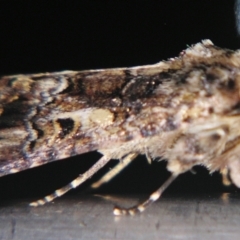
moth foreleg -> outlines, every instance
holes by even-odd
[[[148,164],[151,164],[152,163],[152,159],[147,150],[145,153],[145,154]]]
[[[108,172],[99,180],[91,185],[91,188],[97,188],[104,184],[108,182],[112,179],[118,174],[126,167],[136,158],[138,154],[136,153],[131,153],[127,155],[122,159],[121,159],[117,165]]]
[[[223,185],[228,186],[230,186],[232,184],[229,178],[229,172],[227,168],[225,168],[227,167],[223,168],[220,172],[222,176],[222,181]]]
[[[174,180],[178,175],[173,173],[163,184],[162,186],[150,195],[150,196],[147,200],[142,203],[130,208],[127,208],[115,207],[113,211],[113,214],[117,216],[122,215],[134,215],[139,212],[143,212],[146,208],[154,202],[158,200],[164,191]]]
[[[111,158],[107,157],[108,156],[104,156],[98,160],[92,167],[83,174],[82,174],[71,182],[65,186],[57,190],[53,193],[37,201],[30,203],[30,206],[34,206],[34,207],[38,206],[43,205],[48,202],[50,202],[56,198],[61,196],[63,195],[70,190],[77,187],[90,178],[99,170],[103,167],[109,162]]]

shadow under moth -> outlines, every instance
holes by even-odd
[[[190,170],[196,165],[202,165],[208,168],[210,172],[220,171],[225,178],[229,175],[232,182],[240,188],[240,51],[233,51],[217,47],[209,40],[205,40],[181,52],[179,56],[156,64],[129,68],[122,68],[84,71],[67,71],[48,73],[7,76],[0,78],[0,176],[14,173],[68,157],[96,150],[103,155],[91,168],[67,185],[42,199],[32,203],[34,207],[49,202],[81,184],[88,179],[112,159],[120,159],[118,165],[92,187],[97,187],[112,178],[140,154],[145,154],[149,160],[159,158],[168,160],[167,168],[171,174],[165,183],[151,195],[148,200],[136,206],[126,209],[118,207],[114,208],[114,215],[133,214],[137,212],[141,212],[150,204],[158,199],[162,193],[178,175]]]

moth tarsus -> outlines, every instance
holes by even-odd
[[[142,203],[130,208],[123,208],[116,206],[113,211],[113,214],[117,216],[124,215],[134,215],[137,213],[143,212],[146,208],[159,199],[166,188],[176,179],[177,175],[173,174],[164,182],[164,183],[161,187],[151,194],[149,198],[145,201]]]
[[[240,188],[240,163],[239,159],[240,143],[240,51],[233,51],[217,47],[209,40],[205,40],[200,43],[196,44],[180,53],[179,57],[151,65],[128,68],[122,68],[84,71],[65,71],[61,72],[7,76],[0,78],[0,176],[10,174],[58,160],[84,153],[97,150],[103,155],[101,159],[87,171],[69,184],[43,199],[33,203],[34,207],[50,201],[82,183],[88,179],[112,159],[122,159],[118,166],[94,185],[93,187],[99,186],[108,181],[124,168],[140,154],[145,154],[149,162],[160,157],[168,161],[167,168],[173,176],[162,186],[167,187],[173,179],[180,174],[190,170],[196,165],[202,165],[208,168],[210,172],[217,171],[222,171],[224,183],[228,184],[226,176],[230,175],[231,181]],[[159,189],[145,202],[136,207],[126,210],[118,208],[114,210],[115,214],[131,214],[143,210],[161,195],[163,188]]]
[[[83,174],[78,177],[71,182],[65,186],[57,190],[53,193],[35,202],[30,203],[30,206],[34,206],[34,207],[42,205],[46,204],[45,203],[53,201],[54,199],[63,195],[70,190],[77,187],[90,178],[99,170],[103,167],[108,163],[110,159],[104,156],[96,162],[90,169]]]

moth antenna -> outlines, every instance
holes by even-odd
[[[53,201],[54,199],[63,195],[70,190],[77,187],[90,178],[99,170],[103,167],[109,162],[111,158],[107,157],[108,156],[103,156],[88,170],[83,174],[82,174],[71,182],[65,186],[57,190],[53,193],[44,197],[43,199],[40,199],[37,201],[30,203],[30,206],[34,206],[34,207],[38,206],[43,205],[46,203]]]
[[[108,172],[99,180],[91,185],[91,188],[97,188],[104,184],[108,182],[112,179],[118,174],[126,167],[136,158],[138,154],[136,153],[130,153],[121,160],[120,160],[118,164]]]
[[[149,198],[145,201],[142,203],[130,208],[124,208],[118,207],[116,206],[113,211],[113,214],[117,216],[122,215],[134,215],[137,213],[142,212],[149,206],[154,202],[158,200],[164,191],[175,179],[178,175],[174,174],[170,174],[172,175],[163,183],[161,187],[151,194]]]

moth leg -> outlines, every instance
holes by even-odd
[[[195,175],[196,173],[197,172],[193,169],[188,170],[193,174]]]
[[[227,168],[225,168],[227,167],[223,168],[220,172],[222,176],[222,181],[223,185],[228,186],[230,186],[232,184],[230,180],[229,179],[228,173],[229,173]]]
[[[158,200],[164,191],[174,180],[178,175],[179,174],[171,174],[171,176],[164,182],[162,186],[150,195],[150,196],[147,200],[142,203],[130,208],[127,208],[115,207],[113,211],[113,214],[117,216],[122,215],[134,215],[139,212],[143,212],[146,208],[154,202]]]
[[[118,174],[129,164],[136,158],[138,154],[136,153],[131,153],[126,156],[112,169],[108,172],[99,180],[91,185],[91,188],[97,188],[104,184],[108,182],[112,179]]]
[[[61,196],[70,190],[77,187],[84,182],[90,178],[99,170],[111,160],[112,159],[106,156],[103,156],[88,170],[83,174],[82,174],[71,182],[65,186],[57,190],[53,193],[37,201],[30,203],[30,206],[34,206],[34,207],[38,206],[43,205],[48,202],[50,202],[56,198]]]
[[[152,163],[152,159],[148,152],[149,151],[145,151],[145,155],[147,159],[148,164],[151,164]]]

